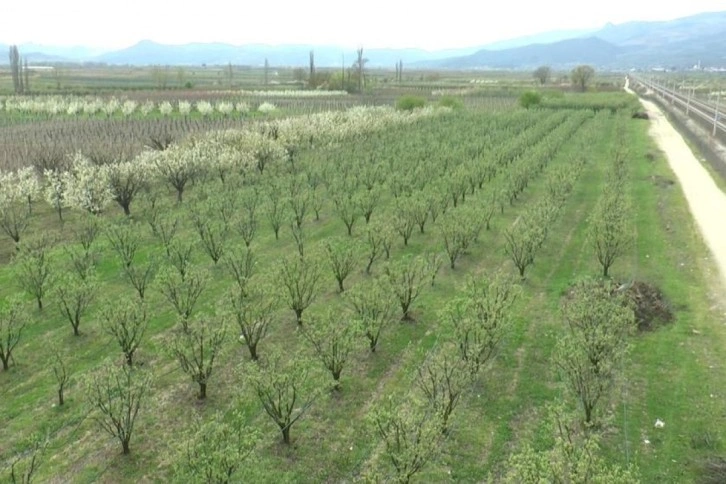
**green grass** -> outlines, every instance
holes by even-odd
[[[178,435],[194,414],[208,415],[234,406],[247,412],[249,423],[263,432],[257,460],[249,469],[258,482],[347,482],[371,468],[387,465],[364,419],[371,406],[390,395],[404,397],[412,386],[413,374],[427,352],[441,337],[437,312],[455,294],[466,276],[497,268],[515,272],[504,252],[503,230],[514,223],[524,209],[545,195],[544,175],[533,181],[514,205],[495,217],[491,228],[451,271],[445,263],[434,287],[426,289],[414,307],[415,322],[395,323],[383,337],[375,355],[361,348],[344,371],[342,394],[322,397],[292,430],[293,446],[282,446],[278,432],[251,394],[244,377],[245,348],[228,342],[209,387],[208,402],[196,402],[195,387],[163,351],[167,332],[175,321],[157,287],[151,288],[148,297],[155,315],[136,359],[156,374],[152,397],[142,410],[131,445],[132,456],[122,457],[118,443],[102,433],[88,416],[81,392],[80,377],[106,357],[121,358],[115,343],[101,331],[93,311],[82,325],[82,337],[73,337],[68,323],[61,320],[52,305],[36,316],[15,353],[17,365],[0,377],[0,412],[8,438],[0,443],[1,463],[9,459],[31,432],[50,432],[52,439],[38,480],[62,477],[78,482],[141,482],[167,480]],[[636,212],[637,244],[630,256],[614,264],[614,278],[646,280],[661,287],[677,311],[676,323],[635,339],[624,386],[614,400],[613,419],[606,431],[604,453],[612,462],[637,464],[644,482],[695,482],[698,460],[720,450],[726,405],[718,387],[726,375],[717,355],[724,346],[723,307],[718,307],[716,295],[721,294],[713,268],[709,276],[705,250],[677,186],[665,187],[652,182],[654,174],[674,179],[661,156],[650,162],[645,155],[655,151],[647,136],[647,123],[632,121],[628,125],[631,182],[629,187]],[[551,354],[562,328],[558,313],[560,296],[575,278],[599,273],[586,241],[586,221],[600,194],[614,130],[608,128],[588,148],[586,166],[523,283],[524,294],[516,306],[516,325],[497,358],[471,390],[452,417],[452,431],[441,458],[424,469],[419,482],[478,482],[506,471],[506,458],[524,442],[546,447],[549,438],[537,430],[547,402],[563,397],[551,365]],[[55,408],[53,377],[47,365],[47,347],[53,341],[66,348],[75,378],[67,393],[66,407]],[[277,242],[263,217],[256,242],[261,273],[269,274],[280,257],[296,249],[286,226]],[[295,328],[292,313],[281,304],[269,337],[261,343],[260,351],[274,344],[291,351],[303,344]],[[102,239],[102,261],[98,271],[107,296],[130,292],[120,277],[118,261]],[[308,220],[309,246],[346,230],[328,203],[319,222]],[[416,233],[406,249],[398,239],[393,257],[442,249],[435,225],[428,224],[425,235]],[[211,269],[214,279],[202,304],[211,309],[229,281],[219,268],[211,268],[208,257],[198,251],[195,261]],[[544,170],[566,163],[580,148],[575,134]],[[336,303],[335,283],[326,270],[325,289],[316,306]],[[3,296],[16,291],[9,268],[0,269],[0,286]],[[144,255],[159,251],[159,245],[146,233]],[[43,212],[35,227],[54,225],[53,214]],[[72,217],[61,234],[68,241],[74,222]],[[361,269],[346,284],[348,288],[364,278]],[[653,429],[656,417],[666,421],[665,429]],[[137,203],[131,210],[140,218],[145,206]],[[360,236],[364,222],[359,221],[353,231]],[[183,237],[196,237],[187,226]],[[475,202],[478,194],[467,198],[467,204]],[[360,152],[372,148],[362,142]]]

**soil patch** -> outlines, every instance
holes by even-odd
[[[665,324],[671,323],[674,319],[674,315],[671,306],[661,291],[656,287],[648,283],[640,281],[634,281],[625,291],[625,296],[631,304],[634,312],[638,330],[640,332],[652,331]]]

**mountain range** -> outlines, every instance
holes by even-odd
[[[368,67],[392,67],[401,59],[405,67],[459,69],[529,69],[541,65],[549,65],[555,68],[568,68],[578,64],[589,64],[599,68],[621,69],[661,67],[688,68],[696,64],[706,67],[726,67],[726,11],[705,13],[668,21],[637,21],[616,25],[610,24],[595,30],[553,31],[496,42],[484,46],[434,51],[413,48],[405,49],[365,49]],[[307,66],[309,51],[314,51],[316,65],[320,67],[350,66],[355,58],[355,51],[327,45],[276,45],[248,44],[239,46],[220,43],[192,43],[181,45],[168,45],[145,40],[127,48],[109,52],[82,46],[64,47],[27,44],[19,46],[21,54],[32,64],[93,62],[117,65],[239,65],[262,66],[266,58],[272,66]],[[0,44],[0,49],[7,51],[8,46]],[[7,57],[1,56],[0,62],[7,62]]]

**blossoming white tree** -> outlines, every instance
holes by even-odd
[[[63,208],[67,207],[65,178],[61,172],[54,170],[44,170],[45,184],[43,192],[46,201],[57,213],[60,221],[63,222],[63,216],[62,214]]]
[[[159,110],[162,115],[167,116],[171,115],[173,111],[173,107],[171,103],[168,101],[163,101],[159,106]]]
[[[122,110],[123,115],[127,117],[134,113],[137,107],[137,103],[135,101],[131,100],[126,100],[121,107],[121,112]]]
[[[178,109],[180,114],[184,115],[182,116],[187,116],[191,113],[192,105],[190,102],[186,101],[180,101],[178,105]]]
[[[95,215],[100,214],[114,198],[109,182],[109,170],[107,166],[94,165],[89,159],[79,152],[74,155],[70,170],[62,175],[67,190],[65,197],[68,203],[72,207],[85,210]]]
[[[271,103],[267,102],[264,102],[258,106],[258,112],[265,114],[271,113],[277,109],[275,105]]]
[[[140,109],[142,114],[145,116],[147,116],[153,112],[155,108],[155,103],[152,101],[146,101],[146,102],[142,104]]]
[[[210,102],[206,101],[198,101],[196,104],[196,108],[199,113],[203,116],[208,116],[214,113],[214,108]]]

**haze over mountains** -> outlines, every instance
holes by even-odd
[[[620,69],[662,67],[689,68],[698,63],[704,67],[726,67],[726,11],[700,14],[669,21],[651,22],[631,22],[618,25],[609,24],[599,30],[561,31],[548,32],[494,43],[485,46],[435,51],[412,48],[408,49],[365,49],[364,54],[370,67],[391,67],[399,60],[403,60],[405,66],[456,69],[528,69],[541,65],[549,65],[556,68],[568,68],[578,64],[590,64],[598,68]],[[353,64],[355,52],[335,46],[317,45],[276,45],[249,44],[240,46],[218,43],[193,43],[181,45],[165,45],[145,40],[127,48],[110,52],[101,52],[91,47],[57,47],[28,44],[19,46],[21,53],[32,64],[59,62],[92,62],[123,65],[222,65],[226,64],[262,66],[266,57],[272,66],[307,66],[309,50],[314,50],[316,65],[329,67]],[[0,49],[7,52],[7,46],[0,44]],[[7,63],[7,56],[1,56],[0,60]]]

